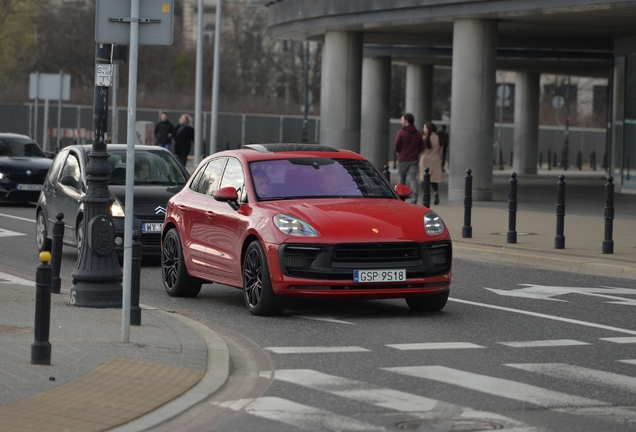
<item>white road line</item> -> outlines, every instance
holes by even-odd
[[[15,276],[6,273],[0,272],[0,283],[9,283],[30,286],[35,286],[35,282]]]
[[[636,392],[636,378],[629,376],[603,371],[572,365],[560,363],[545,363],[531,364],[527,363],[525,364],[505,364],[505,366],[546,375],[551,377],[564,379],[596,385],[607,386],[632,393]]]
[[[600,340],[602,340],[620,344],[627,344],[636,343],[636,337],[617,337],[613,338],[600,338]]]
[[[636,365],[636,359],[627,359],[623,360],[619,360],[617,361],[625,363],[629,364],[633,364]]]
[[[382,368],[385,370],[409,376],[433,380],[457,386],[484,393],[550,408],[569,407],[575,406],[582,407],[590,407],[607,406],[608,404],[604,402],[545,389],[540,387],[499,378],[467,372],[442,366],[416,366],[414,367],[404,367]]]
[[[28,235],[25,233],[17,232],[4,229],[1,229],[0,227],[0,237],[6,237],[23,236]]]
[[[503,424],[505,430],[524,432],[536,431],[536,428],[527,426],[520,422],[494,413],[479,411],[429,398],[378,386],[368,383],[354,380],[306,369],[298,369],[294,370],[275,370],[275,379],[364,403],[399,412],[411,413],[415,415],[420,414],[420,417],[449,419],[466,418],[488,420]]]
[[[472,343],[464,342],[440,342],[436,343],[418,343],[396,344],[388,344],[385,346],[401,350],[427,350],[450,349],[463,349],[486,348],[483,346],[477,345]]]
[[[498,343],[503,345],[515,348],[536,347],[550,347],[571,346],[590,345],[589,343],[568,339],[563,339],[561,340],[548,340],[526,341],[500,342]]]
[[[277,397],[260,397],[262,398],[223,402],[222,406],[235,410],[243,409],[247,413],[270,420],[284,423],[291,426],[314,431],[387,431],[384,427],[378,426],[351,418],[339,415],[332,412],[308,406]]]
[[[454,298],[448,298],[449,301],[494,309],[543,318],[580,325],[613,331],[629,334],[636,335],[636,330],[625,329],[609,326],[583,321],[554,316],[540,313],[522,310],[487,304]]]
[[[316,353],[335,353],[358,352],[366,352],[370,351],[370,350],[357,346],[336,346],[328,347],[269,347],[263,348],[269,351],[279,354],[293,354]]]
[[[20,220],[34,223],[36,222],[35,219],[30,219],[16,216],[7,214],[4,214],[0,213],[0,217],[4,217],[9,218]]]

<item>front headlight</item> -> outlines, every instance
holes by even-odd
[[[444,232],[445,228],[443,222],[437,213],[433,212],[429,212],[424,215],[424,223],[427,234],[431,235],[440,234]]]
[[[113,217],[124,217],[124,210],[121,204],[118,200],[115,200],[111,207],[111,212]]]
[[[274,216],[273,220],[277,228],[284,234],[295,236],[320,236],[317,230],[303,220],[290,216],[282,214]]]
[[[0,172],[0,179],[4,178],[4,174]]]

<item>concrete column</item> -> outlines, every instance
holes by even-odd
[[[421,131],[425,122],[432,121],[433,93],[433,77],[434,69],[433,65],[412,64],[408,64],[406,72],[406,86],[405,111],[413,114],[415,119],[415,126]]]
[[[523,73],[517,72],[515,80],[515,92],[514,123],[513,170],[518,174],[536,174],[538,161],[538,141],[539,119],[540,77],[540,73]]]
[[[390,111],[391,57],[364,57],[362,71],[362,91],[360,154],[370,160],[380,171],[384,165],[389,163],[387,156],[388,152]]]
[[[322,64],[321,99],[321,119],[320,140],[321,144],[341,149],[348,149],[356,152],[360,151],[361,82],[362,72],[363,34],[358,32],[329,31],[325,35]]]
[[[482,19],[456,19],[454,23],[453,36],[452,81],[451,112],[450,153],[449,201],[463,201],[465,170],[471,168],[473,177],[473,199],[479,201],[487,201],[492,199],[494,114],[496,91],[495,87],[496,79],[497,21]]]

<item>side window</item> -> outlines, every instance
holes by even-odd
[[[192,191],[200,193],[199,185],[201,182],[201,180],[205,171],[207,167],[207,165],[206,165],[197,171],[189,187]]]
[[[224,172],[223,177],[221,184],[219,188],[230,186],[234,187],[237,191],[239,197],[239,201],[243,201],[243,198],[245,189],[244,185],[245,183],[244,179],[244,175],[241,163],[237,159],[229,158],[227,165]]]
[[[68,176],[73,177],[79,184],[80,178],[80,166],[79,161],[77,157],[74,153],[70,153],[65,162],[61,173],[61,177]]]
[[[220,159],[215,159],[209,162],[206,167],[199,171],[196,177],[192,182],[191,189],[195,192],[203,194],[212,195],[218,188],[219,181],[224,167],[227,160],[226,158],[218,158]]]
[[[68,150],[62,150],[57,156],[54,161],[48,173],[48,181],[53,182],[57,179],[63,165],[68,155]]]

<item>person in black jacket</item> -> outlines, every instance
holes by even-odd
[[[190,117],[186,114],[182,114],[179,120],[179,124],[175,130],[175,154],[184,167],[186,167],[187,159],[193,142],[195,137],[195,133],[194,129],[191,125]]]
[[[170,151],[171,143],[173,138],[174,132],[174,125],[169,121],[167,112],[161,112],[161,119],[155,126],[154,132],[156,143],[156,145],[160,145]]]

